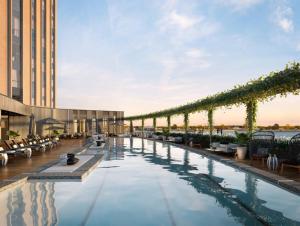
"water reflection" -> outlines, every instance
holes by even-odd
[[[14,226],[20,226],[24,225],[29,226],[47,225],[52,226],[57,225],[58,222],[54,196],[55,191],[54,188],[54,183],[49,183],[27,183],[24,185],[15,189],[10,190],[6,191],[0,193],[1,206],[0,207],[0,213],[1,225]]]
[[[152,153],[146,153],[144,158],[152,164],[161,165],[162,168],[174,173],[178,174],[180,179],[185,180],[200,193],[208,195],[214,198],[218,204],[227,210],[228,215],[232,217],[237,221],[245,225],[300,225],[300,222],[287,218],[280,212],[269,208],[264,205],[267,201],[257,198],[257,179],[250,174],[245,173],[245,180],[246,192],[238,189],[226,188],[220,184],[224,181],[224,178],[218,177],[214,172],[214,160],[207,159],[207,168],[208,174],[196,173],[199,169],[194,165],[190,165],[189,155],[189,151],[185,150],[182,161],[178,161],[178,159],[172,158],[172,148],[169,144],[165,149],[163,145],[163,150],[166,149],[167,155],[167,159],[157,153],[157,142],[153,140],[152,149]],[[141,154],[134,146],[134,141],[130,138],[130,153],[135,154]],[[144,150],[144,143],[142,139],[142,146]]]

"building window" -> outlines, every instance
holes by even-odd
[[[11,72],[12,92],[12,98],[17,99],[15,100],[21,101],[23,100],[22,81],[22,44],[21,46],[22,38],[22,31],[21,20],[22,16],[21,9],[21,0],[13,0],[12,3],[12,25],[11,23],[12,29],[12,61],[11,60],[12,68]]]
[[[51,97],[50,99],[51,103],[51,107],[55,107],[55,0],[51,0],[51,80],[51,85],[50,89]]]
[[[42,0],[41,2],[42,6],[41,19],[41,29],[42,35],[41,33],[42,41],[42,46],[41,53],[42,63],[41,61],[42,68],[41,89],[42,93],[41,98],[42,96],[41,105],[44,106],[46,105],[46,65],[46,0]]]
[[[32,105],[36,105],[36,0],[31,0],[31,103]]]

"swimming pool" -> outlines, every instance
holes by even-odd
[[[1,225],[124,225],[156,225],[181,225],[185,226],[196,225],[300,225],[300,197],[260,179],[254,175],[238,170],[219,162],[174,146],[149,140],[122,138],[110,139],[109,148],[105,153],[105,158],[87,179],[82,182],[51,182],[47,181],[29,182],[15,189],[0,193],[1,209],[0,213]]]

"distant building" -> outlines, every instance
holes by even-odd
[[[120,111],[76,110],[70,109],[56,109],[57,87],[57,66],[56,55],[57,43],[56,39],[57,23],[57,0],[0,0],[0,13],[1,17],[0,24],[0,121],[1,126],[0,135],[2,139],[6,139],[6,132],[9,130],[19,131],[23,137],[28,134],[29,126],[29,118],[33,114],[36,121],[46,118],[53,118],[65,122],[68,133],[83,132],[93,132],[92,130],[111,133],[123,133],[123,128],[122,123],[108,123],[108,120],[123,117],[124,113]],[[37,124],[37,131],[42,134],[45,133],[45,127],[41,125]],[[81,93],[74,93],[75,96]]]

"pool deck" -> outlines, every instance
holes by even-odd
[[[103,155],[98,153],[90,154],[81,153],[87,149],[90,144],[86,144],[85,139],[73,139],[71,140],[62,140],[60,145],[50,151],[36,153],[29,159],[19,156],[10,159],[7,165],[0,168],[0,191],[8,189],[24,183],[28,180],[71,180],[81,181],[90,174],[91,171],[99,164],[102,159]],[[60,156],[70,152],[75,153],[80,160],[78,164],[71,166],[63,165]]]
[[[36,180],[44,179],[49,180],[65,180],[72,179],[81,181],[83,179],[99,164],[102,159],[103,155],[88,149],[88,145],[85,144],[85,140],[77,140],[63,140],[60,146],[50,151],[33,155],[31,159],[27,159],[20,156],[12,159],[9,162],[7,166],[0,168],[0,191],[13,187],[22,183],[26,183],[27,179]],[[230,166],[237,168],[243,171],[252,173],[263,179],[279,186],[300,196],[300,183],[299,172],[294,172],[288,171],[287,175],[282,176],[274,171],[270,171],[265,168],[260,161],[251,162],[247,160],[243,161],[238,161],[233,158],[222,155],[218,155],[203,149],[195,148],[180,144],[172,144],[172,145],[206,156]],[[84,162],[75,168],[60,170],[61,165],[59,156],[69,152],[77,153],[81,155]],[[163,141],[154,140],[162,143]]]
[[[172,145],[189,150],[189,151],[200,154],[206,156],[223,163],[230,166],[237,168],[243,171],[252,173],[263,179],[298,195],[300,195],[300,182],[299,172],[289,173],[289,177],[294,176],[291,178],[285,177],[280,175],[275,171],[270,171],[263,167],[261,161],[255,161],[254,160],[252,164],[249,160],[237,161],[232,157],[228,157],[223,155],[215,154],[209,151],[202,149],[196,148],[181,144],[176,144],[172,143]],[[156,140],[154,141],[163,142]],[[148,140],[153,140],[152,138]]]

